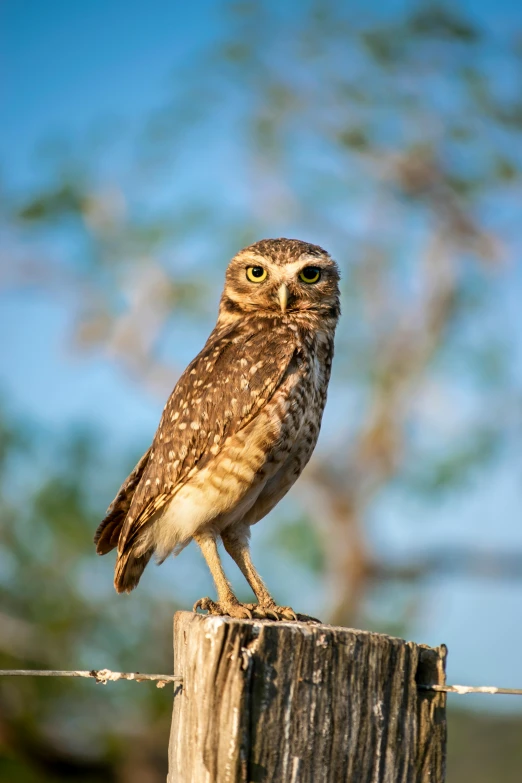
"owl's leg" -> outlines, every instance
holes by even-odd
[[[196,602],[193,608],[194,613],[199,608],[213,615],[228,615],[233,617],[246,619],[252,617],[252,613],[248,607],[238,601],[224,572],[219,555],[215,535],[211,533],[196,534],[194,537],[201,550],[214,580],[219,600],[216,602],[207,597],[203,598]]]
[[[297,615],[291,607],[278,606],[270,594],[262,579],[255,568],[251,559],[248,541],[248,537],[241,531],[224,531],[221,536],[226,550],[236,563],[244,575],[257,598],[259,605],[249,605],[253,612],[255,617],[269,618],[277,620],[291,620],[295,621],[299,619],[311,620],[315,619],[301,615]]]

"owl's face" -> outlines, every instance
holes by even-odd
[[[321,247],[296,240],[275,239],[260,241],[239,252],[231,261],[226,272],[226,279],[220,307],[220,321],[231,321],[243,315],[255,313],[278,316],[306,311],[337,319],[339,312],[339,273],[337,265]]]

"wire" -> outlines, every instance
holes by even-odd
[[[182,676],[173,675],[120,672],[115,672],[108,669],[85,671],[87,670],[0,670],[0,676],[26,676],[49,677],[71,677],[94,678],[97,683],[106,685],[109,682],[121,680],[130,680],[138,682],[145,681],[157,681],[157,688],[162,688],[169,682],[182,682]]]
[[[138,682],[145,681],[156,681],[159,688],[163,688],[168,682],[183,683],[183,676],[175,675],[120,672],[114,672],[108,669],[86,671],[82,670],[0,670],[0,676],[72,677],[92,678],[101,684],[121,680],[130,680]],[[418,684],[419,690],[449,693],[454,693],[459,695],[476,694],[476,693],[494,695],[522,695],[522,689],[512,689],[493,686],[477,686],[426,684]]]
[[[499,694],[508,695],[522,695],[522,689],[512,689],[493,686],[477,686],[453,685],[440,685],[435,684],[431,685],[419,685],[418,687],[423,690],[451,693],[455,693],[459,695],[464,695],[472,693],[477,693],[495,695]]]

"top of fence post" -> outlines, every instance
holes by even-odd
[[[444,684],[446,647],[431,648],[380,634],[331,626],[211,617],[181,611],[174,618],[175,672],[183,677],[183,686],[176,686],[169,754],[169,781],[179,783],[219,782],[324,783],[376,781],[389,783],[444,783],[446,743],[445,694],[426,691],[418,685]]]

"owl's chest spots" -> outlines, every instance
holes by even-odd
[[[291,455],[299,452],[307,461],[316,443],[326,398],[327,370],[322,361],[322,357],[314,352],[310,352],[304,357],[298,359],[294,381],[290,380],[287,388],[285,383],[277,393],[271,413],[279,421],[280,435],[272,459],[279,463],[286,462]]]
[[[309,402],[314,409],[314,415],[317,415],[317,408],[322,409],[324,406],[330,373],[331,361],[331,351],[328,344],[324,344],[319,338],[311,351],[305,361],[305,370],[303,374],[304,392],[307,397]]]

